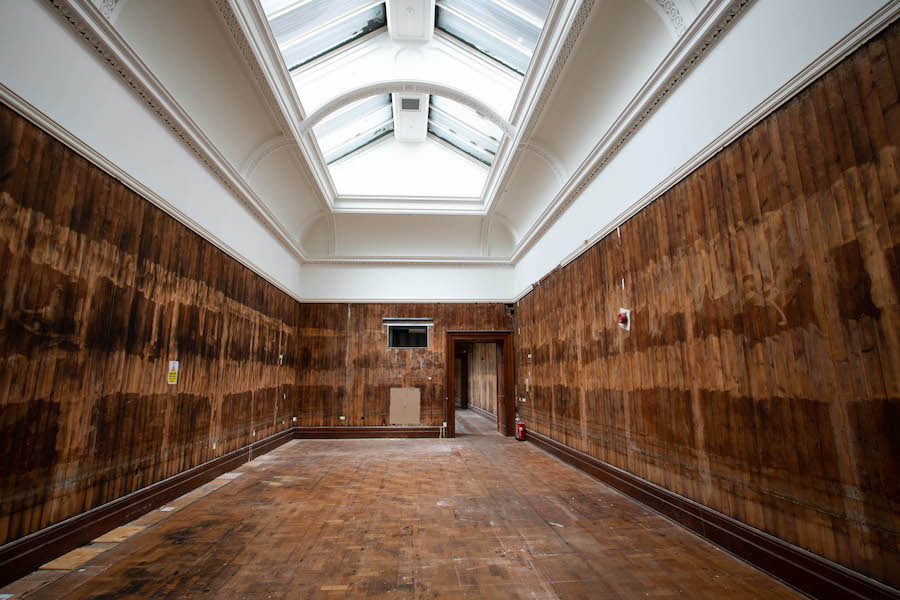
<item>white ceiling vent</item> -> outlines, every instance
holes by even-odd
[[[420,110],[420,100],[417,96],[416,98],[401,97],[401,111],[416,111]]]
[[[394,93],[392,99],[394,123],[394,134],[397,141],[404,142],[424,142],[427,136],[429,94]]]
[[[435,0],[386,0],[387,23],[389,34],[392,40],[427,42],[432,38],[434,28],[435,8]]]

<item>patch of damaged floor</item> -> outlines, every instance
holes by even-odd
[[[499,436],[486,418],[458,412],[456,439],[360,440],[294,440],[244,466],[170,503],[173,511],[156,510],[51,563],[0,591],[16,598],[142,598],[290,599],[309,598],[622,598],[765,599],[800,598],[794,591],[621,494],[528,444]]]

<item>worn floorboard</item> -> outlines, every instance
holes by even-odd
[[[484,418],[459,411],[456,440],[296,440],[244,467],[241,476],[219,482],[214,490],[172,503],[177,509],[169,514],[158,511],[129,530],[101,539],[120,542],[64,573],[37,572],[30,577],[37,582],[14,598],[258,598],[271,599],[357,597],[427,598],[617,598],[771,599],[800,597],[783,585],[589,477],[533,447],[499,435]]]

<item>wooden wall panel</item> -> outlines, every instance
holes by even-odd
[[[10,110],[0,106],[0,340],[0,541],[8,542],[119,497],[290,427],[297,382],[296,342],[299,304]],[[166,384],[168,360],[181,361],[178,385]]]
[[[421,425],[440,426],[446,419],[445,411],[447,343],[445,333],[449,330],[500,330],[512,327],[504,304],[305,304],[301,306],[299,321],[299,361],[300,374],[297,416],[298,426],[389,426],[389,391],[391,387],[420,387],[422,400]],[[434,322],[428,349],[388,349],[387,344],[387,328],[382,324],[385,317],[432,318]]]
[[[496,415],[497,411],[498,371],[498,366],[502,361],[502,354],[497,355],[500,350],[500,345],[496,343],[474,343],[470,354],[468,383],[469,387],[469,404]]]
[[[895,24],[693,173],[611,235],[550,276],[519,302],[516,314],[518,388],[531,384],[519,411],[531,429],[811,551],[894,586],[900,585],[900,330],[897,239],[900,232],[900,102],[900,26]],[[616,315],[620,306],[634,310],[631,332],[617,328]]]

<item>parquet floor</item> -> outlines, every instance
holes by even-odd
[[[486,418],[459,412],[455,440],[295,440],[174,503],[167,512],[155,511],[75,552],[81,553],[36,572],[0,592],[12,592],[15,598],[143,599],[152,598],[279,599],[320,598],[573,598],[610,599],[682,598],[727,600],[800,598],[795,592],[609,488],[533,447],[496,434]]]

